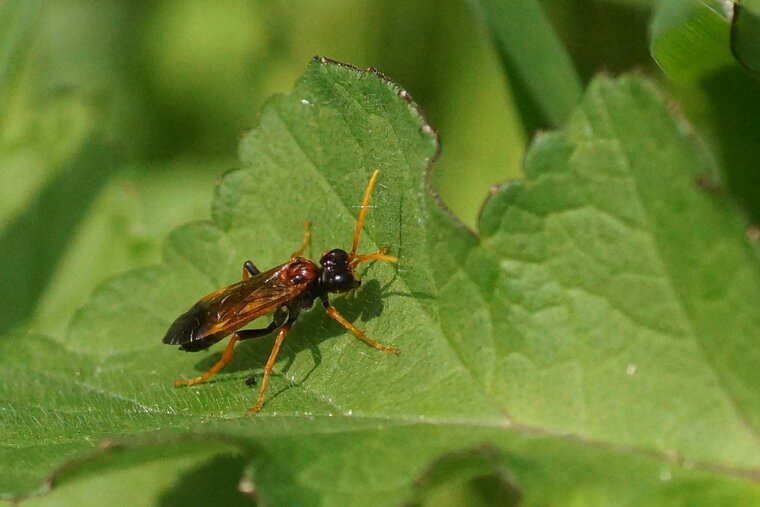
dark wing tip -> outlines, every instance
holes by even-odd
[[[165,344],[174,345],[178,345],[182,344],[182,342],[181,337],[177,336],[176,334],[172,333],[170,328],[170,330],[164,337],[162,341]]]
[[[170,327],[163,339],[163,343],[171,345],[179,345],[180,350],[195,352],[203,350],[209,347],[223,338],[225,334],[219,335],[217,334],[205,335],[205,326],[202,325],[202,320],[199,316],[199,305],[196,305],[187,312],[180,316],[175,321]],[[203,309],[203,305],[200,305],[200,309]]]
[[[210,335],[193,341],[187,342],[180,345],[179,349],[188,352],[197,352],[206,349],[223,338],[215,335]]]
[[[181,345],[192,342],[199,338],[199,334],[201,334],[202,320],[199,316],[200,310],[198,303],[189,310],[178,317],[172,324],[166,333],[162,341],[163,343],[171,345]]]

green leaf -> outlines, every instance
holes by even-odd
[[[85,456],[153,445],[156,453],[131,452],[113,459],[123,467],[150,470],[151,459],[181,441],[194,442],[209,439],[233,444],[249,464],[239,471],[245,489],[271,504],[390,505],[435,499],[437,490],[485,482],[499,501],[532,505],[744,505],[760,502],[758,355],[760,280],[755,253],[746,240],[742,220],[723,196],[702,191],[693,180],[706,169],[686,136],[648,84],[635,77],[595,80],[564,131],[538,137],[526,161],[526,181],[498,187],[482,211],[479,237],[456,223],[431,196],[424,173],[438,151],[436,136],[403,91],[377,73],[317,59],[289,96],[275,97],[262,112],[260,125],[240,143],[244,169],[227,174],[217,189],[212,222],[190,224],[176,230],[167,241],[164,266],[134,272],[105,284],[73,321],[67,336],[59,341],[36,335],[15,335],[0,341],[0,400],[0,462],[13,464],[0,475],[0,490],[7,499],[33,492],[58,468],[80,463],[79,479],[99,472]],[[303,219],[313,218],[312,259],[325,249],[348,246],[364,185],[374,167],[382,171],[359,250],[368,252],[388,243],[401,258],[397,266],[379,262],[362,269],[364,286],[356,299],[333,298],[337,307],[370,337],[401,349],[401,356],[384,355],[353,338],[319,309],[302,315],[283,345],[262,413],[245,416],[257,393],[244,380],[267,360],[272,338],[240,343],[233,361],[208,383],[176,390],[171,380],[204,372],[218,359],[221,347],[191,355],[159,343],[170,322],[199,296],[239,278],[242,261],[251,257],[261,268],[282,262],[300,244]]]
[[[247,462],[232,444],[208,440],[201,441],[189,440],[161,445],[130,448],[105,448],[91,454],[87,460],[71,463],[56,472],[53,484],[61,484],[49,494],[28,499],[23,502],[25,507],[52,505],[74,505],[83,506],[124,505],[149,507],[159,505],[255,505],[254,500],[237,490],[240,472]]]
[[[34,309],[57,266],[55,260],[60,252],[65,249],[74,235],[77,227],[107,180],[110,172],[109,151],[99,136],[94,135],[83,143],[81,148],[64,168],[36,167],[29,172],[53,173],[28,200],[23,211],[12,217],[0,232],[0,241],[5,247],[0,252],[0,265],[4,266],[6,276],[0,282],[0,297],[6,307],[0,318],[0,330],[7,332],[26,322],[33,313]],[[27,180],[31,187],[37,178],[32,177]],[[25,170],[24,166],[16,166],[12,170]]]
[[[696,81],[717,70],[733,64],[734,60],[729,47],[729,14],[725,9],[724,3],[713,0],[670,0],[660,3],[652,20],[650,38],[650,51],[654,59],[669,77],[677,81],[686,82]]]
[[[4,275],[0,280],[0,298],[5,307],[0,316],[0,333],[23,328],[29,321],[58,267],[58,260],[76,235],[78,226],[110,176],[113,167],[110,147],[96,127],[98,108],[87,96],[74,92],[60,92],[56,94],[37,96],[32,84],[34,75],[27,72],[14,81],[0,107],[0,198],[0,261]]]
[[[742,65],[756,73],[760,73],[760,1],[756,0],[743,0],[740,2],[734,2],[734,15],[731,27],[731,48],[736,58]]]
[[[537,1],[506,2],[495,0],[470,0],[470,4],[477,18],[490,34],[499,50],[503,64],[516,94],[522,99],[517,102],[527,126],[526,130],[532,132],[539,128],[556,127],[562,125],[581,98],[582,86],[569,54]]]
[[[161,260],[161,250],[166,236],[177,224],[188,220],[205,218],[208,214],[209,202],[214,180],[228,168],[236,165],[234,160],[200,160],[183,159],[166,163],[154,163],[149,166],[131,166],[127,171],[123,166],[109,180],[92,204],[91,208],[77,225],[73,239],[66,248],[54,251],[60,259],[52,277],[47,279],[39,300],[35,301],[33,317],[28,325],[38,332],[53,335],[65,334],[71,315],[89,300],[92,288],[111,277],[137,267],[154,265]],[[34,230],[44,235],[46,230]]]

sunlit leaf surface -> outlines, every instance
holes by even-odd
[[[237,465],[242,489],[276,505],[393,505],[431,497],[446,484],[486,481],[503,504],[521,500],[525,505],[707,505],[760,503],[760,349],[756,332],[760,327],[760,274],[740,217],[722,195],[704,191],[694,181],[706,168],[649,84],[634,77],[595,80],[564,130],[537,138],[526,161],[526,180],[496,188],[482,211],[478,236],[458,225],[432,197],[424,177],[437,152],[437,138],[403,90],[374,73],[316,59],[290,95],[274,98],[261,114],[260,126],[241,141],[242,169],[225,175],[218,187],[211,221],[177,228],[165,245],[165,265],[124,275],[103,285],[75,318],[65,339],[58,341],[40,335],[14,335],[0,341],[0,451],[2,496],[12,498],[38,491],[57,472],[64,486],[98,468],[87,465],[122,448],[165,447],[208,463],[211,440],[235,447],[243,458],[223,461],[226,472]],[[160,343],[168,324],[199,297],[238,278],[245,258],[264,268],[282,262],[300,244],[304,219],[313,219],[312,259],[328,248],[349,246],[363,187],[374,168],[382,170],[360,249],[368,252],[388,243],[401,258],[397,266],[379,262],[362,268],[364,288],[354,299],[333,298],[337,307],[372,338],[401,349],[400,357],[381,353],[353,338],[318,308],[299,319],[282,350],[262,413],[245,415],[257,395],[244,381],[253,373],[259,377],[272,337],[240,344],[234,360],[209,383],[177,390],[172,379],[197,375],[216,362],[223,346],[192,355]],[[160,453],[124,452],[116,461],[125,469],[160,466]],[[208,475],[207,489],[225,488],[219,498],[230,498],[229,487]],[[194,488],[203,484],[207,475],[195,473]]]

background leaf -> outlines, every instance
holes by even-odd
[[[729,20],[730,14],[726,9],[725,2],[696,0],[675,0],[660,3],[652,20],[650,49],[653,57],[670,78],[679,81],[696,81],[715,71],[735,63],[729,47]]]
[[[714,188],[724,187],[737,199],[752,223],[760,221],[760,173],[755,169],[760,161],[760,152],[749,139],[760,126],[760,118],[755,112],[759,104],[758,83],[740,64],[747,66],[738,56],[736,45],[739,7],[723,2],[696,0],[676,0],[660,3],[651,22],[650,37],[650,49],[652,56],[670,78],[678,83],[669,85],[680,97],[691,118],[696,122],[708,146],[701,156],[705,159],[714,161],[716,168],[705,173]],[[740,44],[751,46],[751,13]]]
[[[743,0],[743,2],[734,2],[734,16],[731,28],[731,48],[738,61],[747,68],[756,73],[760,73],[760,3],[756,0]]]
[[[154,446],[104,449],[93,453],[81,462],[74,462],[57,471],[53,482],[62,484],[51,494],[28,499],[22,504],[28,506],[56,504],[89,506],[125,504],[140,506],[173,505],[255,505],[254,499],[238,491],[239,474],[246,461],[234,446],[220,442],[191,440]]]
[[[121,276],[100,288],[61,339],[16,334],[0,342],[1,399],[10,403],[0,414],[0,461],[15,465],[0,477],[0,489],[6,497],[34,491],[53,470],[101,445],[166,446],[210,438],[234,445],[250,464],[241,474],[261,500],[279,504],[396,504],[426,496],[426,486],[489,477],[511,498],[523,498],[527,504],[725,504],[758,502],[758,414],[756,337],[760,283],[755,253],[745,239],[743,222],[724,196],[703,191],[693,182],[705,165],[649,85],[634,77],[595,80],[564,131],[539,137],[526,160],[526,181],[497,188],[481,214],[479,238],[453,220],[432,197],[423,174],[438,152],[437,138],[404,92],[381,76],[328,61],[314,61],[290,95],[275,98],[262,112],[260,126],[242,140],[240,152],[245,168],[228,174],[217,188],[212,223],[194,223],[174,231],[165,248],[165,265]],[[219,350],[187,355],[159,343],[165,328],[198,296],[240,277],[240,262],[252,256],[259,266],[275,265],[299,244],[303,219],[314,219],[312,254],[348,243],[361,191],[374,167],[382,169],[361,250],[389,243],[402,259],[397,267],[378,263],[366,268],[362,297],[335,304],[372,337],[403,349],[399,358],[368,349],[317,310],[304,315],[285,344],[263,413],[253,417],[242,414],[256,396],[243,381],[268,356],[269,339],[241,344],[233,362],[211,382],[189,389],[174,389],[170,379],[206,370],[218,357]],[[153,454],[126,453],[120,467],[145,465]]]
[[[582,90],[580,79],[566,50],[537,0],[530,0],[518,3],[502,2],[490,0],[470,0],[470,4],[478,20],[490,33],[502,57],[502,62],[516,92],[520,97],[521,114],[528,131],[562,125],[579,100]]]

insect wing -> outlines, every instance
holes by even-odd
[[[280,272],[288,267],[290,263],[286,263],[216,291],[204,297],[174,322],[163,339],[164,344],[181,345],[184,350],[195,351],[204,349],[254,319],[272,312],[280,305],[298,295],[303,289],[288,283],[280,277]]]
[[[281,304],[298,295],[302,290],[282,280],[279,273],[289,264],[285,264],[231,286],[231,290],[215,297],[209,306],[209,310],[213,313],[215,324],[210,327],[209,334],[215,334],[226,329],[235,329],[258,317],[272,312]]]

